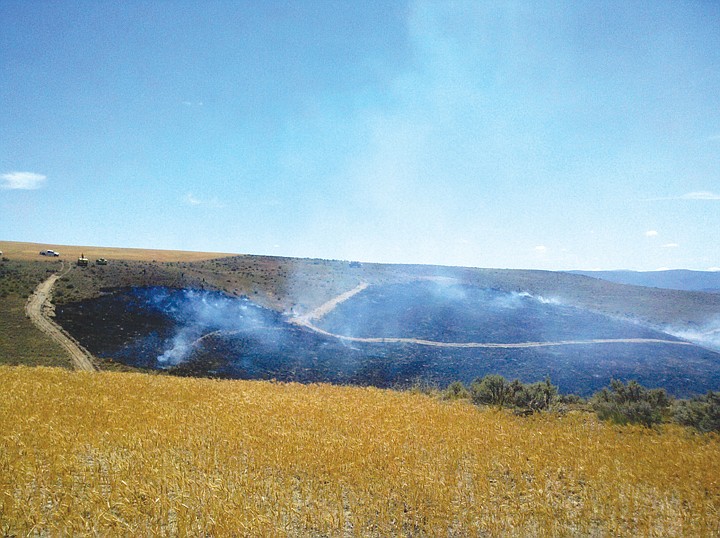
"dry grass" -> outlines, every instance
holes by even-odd
[[[675,426],[658,431],[604,425],[588,414],[523,418],[473,407],[465,403],[444,403],[423,395],[360,388],[171,378],[136,374],[66,372],[60,369],[0,367],[0,532],[9,535],[58,535],[365,536],[563,536],[574,535],[708,536],[720,534],[720,439],[714,435],[696,435]]]
[[[189,262],[206,260],[233,255],[231,254],[168,250],[163,250],[85,246],[73,246],[53,244],[6,241],[0,241],[0,250],[3,252],[3,256],[13,260],[44,260],[50,262],[59,260],[56,258],[49,258],[39,255],[39,251],[49,249],[61,252],[61,259],[75,263],[78,257],[83,254],[91,260],[102,257],[115,260],[125,260],[171,262]]]

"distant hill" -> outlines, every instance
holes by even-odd
[[[720,271],[707,271],[673,270],[644,272],[619,270],[617,271],[569,271],[570,273],[582,275],[617,283],[657,288],[691,291],[698,291],[720,293]]]

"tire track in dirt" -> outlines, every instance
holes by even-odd
[[[309,321],[320,319],[326,315],[343,302],[349,299],[355,295],[366,289],[370,285],[366,282],[363,282],[354,288],[332,299],[321,305],[309,313],[296,319],[301,319]]]
[[[413,338],[391,337],[354,337],[332,333],[316,326],[313,322],[322,318],[340,304],[368,287],[368,283],[363,283],[355,288],[325,303],[308,314],[290,319],[290,323],[306,328],[318,334],[349,342],[368,343],[383,343],[412,344],[435,347],[456,348],[528,348],[575,345],[590,345],[620,343],[636,344],[651,343],[692,346],[696,345],[691,342],[685,341],[643,338],[609,339],[571,340],[548,342],[491,343],[483,342],[444,342]]]
[[[69,355],[76,370],[97,371],[92,355],[52,320],[51,316],[54,308],[51,302],[52,296],[52,290],[57,280],[72,269],[72,265],[63,275],[56,273],[38,285],[34,292],[29,297],[25,307],[26,314],[34,325],[60,345]]]

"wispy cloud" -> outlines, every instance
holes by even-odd
[[[720,200],[720,195],[712,192],[706,191],[695,191],[697,192],[692,192],[682,195],[680,198],[684,200]]]
[[[662,245],[662,248],[678,248],[679,246],[679,244],[675,243],[667,243]]]
[[[201,101],[182,101],[182,105],[189,107],[201,107],[203,106],[203,102]]]
[[[47,176],[40,174],[29,172],[21,172],[15,171],[0,175],[2,182],[0,188],[4,189],[19,190],[35,190],[40,188],[46,180]]]
[[[203,206],[215,208],[221,208],[226,206],[216,198],[208,199],[204,199],[196,197],[193,193],[186,193],[182,199],[185,204],[192,206]]]
[[[663,197],[648,198],[644,201],[655,201],[678,200],[720,200],[720,194],[715,193],[710,191],[694,191],[677,196]]]
[[[658,232],[655,230],[647,230],[644,235],[647,237],[653,237],[658,236]]]
[[[534,248],[535,251],[540,253],[544,253],[547,251],[547,247],[543,245],[539,245]]]

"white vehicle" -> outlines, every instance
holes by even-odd
[[[45,251],[40,251],[40,255],[55,257],[59,257],[60,255],[60,253],[53,250],[43,250]]]

